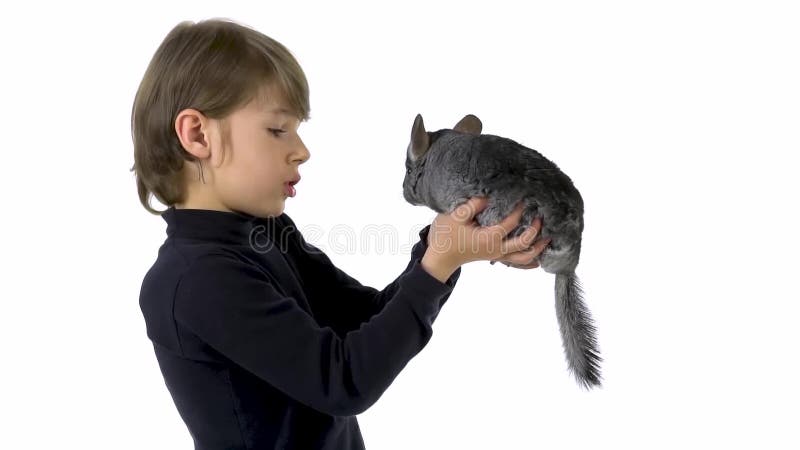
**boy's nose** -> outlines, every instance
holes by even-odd
[[[298,143],[299,141],[298,149],[299,157],[301,160],[301,164],[307,161],[310,157],[310,153],[308,149],[301,138],[298,137]]]

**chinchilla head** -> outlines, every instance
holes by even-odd
[[[451,157],[470,151],[474,138],[480,135],[482,128],[482,124],[478,117],[468,113],[451,129],[442,129],[432,132],[426,131],[421,114],[417,114],[412,126],[410,141],[407,147],[405,167],[406,173],[403,182],[403,193],[405,200],[414,205],[426,205],[440,212],[445,206],[437,207],[436,197],[431,191],[435,181],[440,181],[448,176],[441,162]]]

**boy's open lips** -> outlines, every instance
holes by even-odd
[[[296,189],[293,187],[300,181],[301,177],[299,174],[295,174],[292,178],[284,182],[284,193],[288,196],[293,198],[296,194]]]
[[[284,193],[288,196],[293,198],[296,194],[296,190],[294,186],[296,183],[296,181],[290,181],[284,183]]]

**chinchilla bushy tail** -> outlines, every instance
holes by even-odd
[[[578,277],[573,273],[557,273],[555,282],[556,312],[566,358],[570,371],[582,387],[587,389],[593,386],[600,386],[600,369],[599,365],[602,359],[599,355],[595,334],[595,329],[589,312],[584,303],[582,289]]]

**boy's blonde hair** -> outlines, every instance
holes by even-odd
[[[186,108],[194,108],[210,118],[219,120],[223,144],[227,147],[230,137],[227,116],[263,93],[266,85],[275,85],[291,110],[302,122],[310,118],[308,83],[302,68],[288,49],[277,41],[251,28],[226,19],[210,19],[199,22],[183,21],[171,30],[157,49],[147,68],[136,94],[131,113],[131,130],[134,148],[134,165],[130,170],[135,172],[139,200],[147,211],[159,215],[163,212],[153,209],[149,203],[151,194],[168,207],[185,200],[186,186],[182,170],[185,161],[198,160],[183,148],[175,131],[175,120],[179,112]]]

